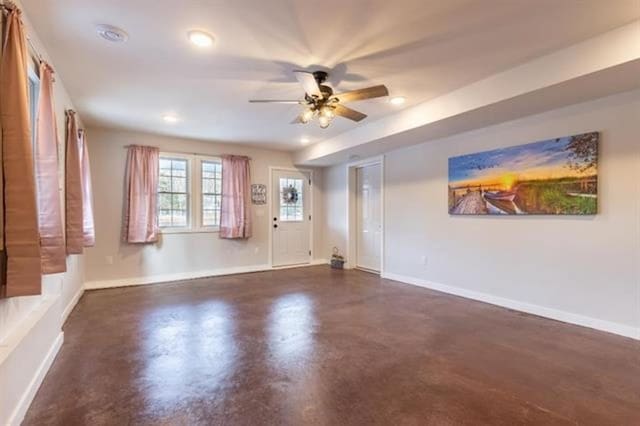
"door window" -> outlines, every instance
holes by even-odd
[[[303,221],[303,180],[296,178],[285,178],[283,177],[279,179],[280,205],[280,221],[287,222]]]

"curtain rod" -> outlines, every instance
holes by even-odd
[[[46,62],[43,56],[37,49],[31,38],[28,36],[26,36],[26,39],[32,51],[32,52],[37,60],[41,62]]]
[[[226,154],[214,154],[200,153],[181,151],[170,150],[166,151],[160,150],[162,152],[169,154],[193,155],[197,156],[214,157],[219,157],[223,155],[228,155]],[[138,146],[146,146],[144,145],[137,145],[133,144],[135,145],[127,145],[123,146],[124,149],[128,149],[129,147]],[[248,156],[244,156],[250,160],[252,160],[252,158]]]

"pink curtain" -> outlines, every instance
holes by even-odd
[[[222,196],[220,226],[219,238],[232,239],[246,239],[251,237],[250,185],[250,159],[246,157],[226,155],[222,157]]]
[[[83,243],[84,247],[91,247],[95,245],[95,233],[92,190],[91,177],[88,149],[86,138],[86,132],[83,130],[79,130],[79,145],[81,161],[80,165],[83,207]]]
[[[65,247],[58,184],[58,142],[56,121],[53,96],[53,70],[47,63],[41,62],[39,67],[40,83],[39,102],[35,149],[35,159],[38,202],[38,213],[41,251],[42,273],[47,274],[57,273],[66,271]]]
[[[80,143],[79,138],[76,115],[74,111],[70,110],[67,113],[66,156],[65,190],[66,210],[66,250],[67,254],[81,254],[83,251],[84,240],[83,235],[83,196],[81,164],[81,153],[79,147]]]
[[[157,202],[157,193],[159,170],[159,148],[144,146],[129,146],[125,175],[125,196],[123,210],[123,220],[122,241],[129,243],[153,243],[158,241]]]
[[[36,190],[30,126],[27,73],[27,50],[23,24],[20,11],[8,2],[9,11],[3,15],[2,57],[0,61],[0,120],[2,139],[3,206],[3,248],[4,264],[3,283],[0,287],[0,296],[5,297],[36,295],[41,293],[41,260],[36,199]]]

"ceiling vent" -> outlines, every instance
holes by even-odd
[[[117,27],[109,25],[97,25],[96,30],[98,35],[107,41],[119,43],[124,42],[128,40],[128,34],[123,30]]]

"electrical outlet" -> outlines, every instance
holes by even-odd
[[[260,250],[260,249],[257,245],[254,249],[254,254],[258,254]]]
[[[427,266],[428,264],[428,257],[425,255],[424,254],[421,258],[421,261],[422,265]]]
[[[105,263],[108,265],[112,265],[113,263],[113,256],[106,256],[105,259]]]

